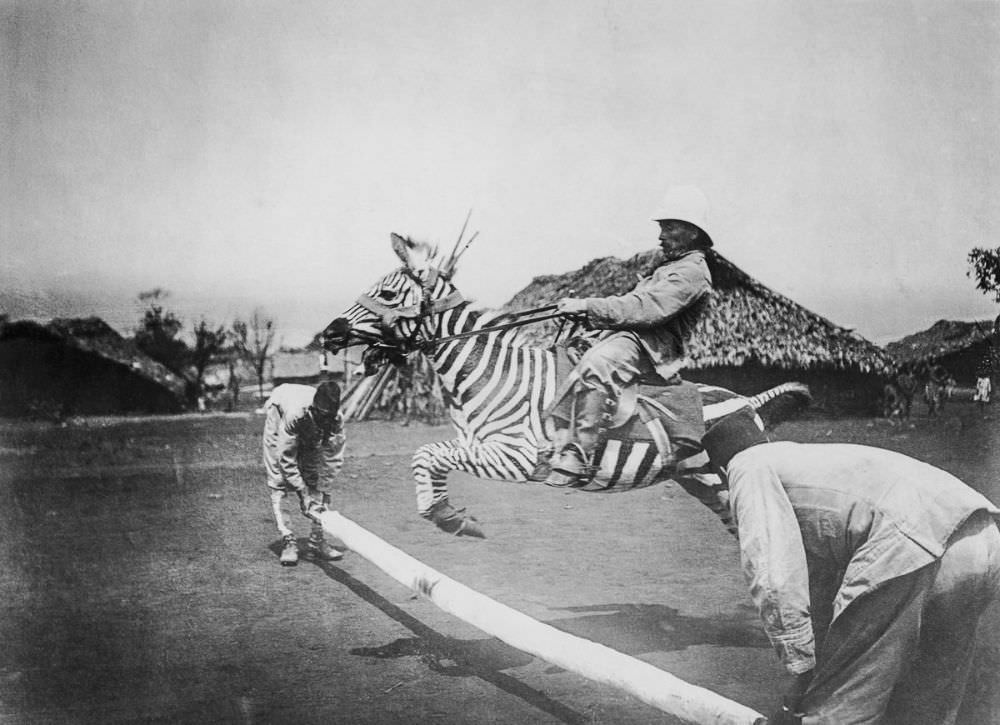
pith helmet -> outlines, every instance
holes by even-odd
[[[674,220],[680,220],[697,226],[711,240],[711,233],[708,226],[709,203],[707,197],[698,187],[690,185],[680,185],[669,188],[660,206],[656,211],[653,217],[653,221]]]

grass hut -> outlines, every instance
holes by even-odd
[[[275,387],[282,384],[289,383],[316,385],[326,379],[325,356],[321,353],[305,350],[280,350],[271,357],[271,370],[273,383]]]
[[[11,416],[31,415],[55,419],[74,414],[163,413],[180,412],[185,406],[185,381],[137,349],[132,341],[124,339],[101,319],[91,317],[76,319],[55,319],[46,324],[25,320],[0,324],[0,414]]]
[[[1000,352],[993,321],[978,321],[968,322],[940,320],[926,330],[918,332],[886,345],[886,351],[898,365],[905,363],[916,365],[923,363],[943,366],[962,387],[974,387],[977,376],[984,372],[993,376],[996,385],[996,377],[1000,370]]]
[[[892,360],[882,349],[851,330],[836,325],[758,282],[712,249],[707,256],[716,291],[687,348],[691,364],[683,374],[691,380],[724,386],[746,395],[778,383],[794,379],[810,385],[815,399],[814,409],[831,414],[876,414],[884,378],[893,368]],[[649,250],[626,260],[610,257],[593,260],[582,268],[565,274],[537,277],[505,305],[505,309],[516,310],[545,305],[565,296],[587,297],[624,294],[633,288],[638,278],[651,274],[661,258],[658,250]],[[538,342],[553,340],[557,325],[548,323],[525,331]]]

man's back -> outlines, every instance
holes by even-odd
[[[887,518],[906,535],[933,553],[939,553],[942,543],[970,512],[983,508],[997,510],[990,501],[948,472],[903,454],[875,447],[850,444],[806,444],[787,442],[775,442],[752,447],[737,455],[740,460],[766,459],[766,466],[775,471],[795,510],[812,510],[823,517],[826,525],[839,524],[858,535],[862,535],[860,517],[874,516]]]
[[[312,403],[317,390],[311,386],[292,383],[285,383],[275,387],[270,395],[266,404],[276,406],[281,410],[283,415],[300,415],[306,411]]]
[[[838,612],[851,600],[883,581],[927,565],[942,555],[951,535],[978,509],[1000,514],[990,501],[947,472],[897,452],[861,445],[775,442],[752,446],[733,456],[728,469],[733,509],[740,524],[740,538],[772,537],[796,524],[785,520],[775,487],[779,482],[791,505],[810,566],[843,572],[843,582],[834,607]],[[769,490],[772,503],[762,502],[761,494]]]

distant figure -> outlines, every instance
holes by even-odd
[[[953,400],[955,392],[957,389],[957,380],[953,376],[949,376],[945,384],[945,396],[948,401]]]
[[[230,393],[229,410],[234,412],[238,407],[238,402],[241,380],[237,372],[234,360],[229,360],[229,377],[227,385]]]
[[[986,407],[990,402],[992,388],[990,375],[986,374],[980,374],[977,378],[976,387],[976,391],[973,397],[973,401],[979,402],[980,411],[985,415],[986,411]]]
[[[867,446],[831,443],[768,442],[751,416],[733,413],[712,426],[702,440],[711,462],[728,480],[732,511],[737,523],[743,569],[766,633],[786,670],[796,678],[780,709],[768,720],[769,725],[875,723],[898,725],[953,724],[966,691],[981,613],[1000,595],[1000,511],[989,500],[947,472],[896,452]]]
[[[905,399],[903,393],[895,382],[889,381],[883,388],[883,415],[892,425],[901,424],[904,413]]]
[[[924,390],[924,400],[927,406],[929,419],[939,417],[943,407],[944,399],[943,387],[933,381],[929,380],[925,383]]]
[[[887,418],[901,422],[910,420],[912,402],[918,387],[918,379],[909,365],[903,365],[884,390],[885,412]],[[888,410],[888,400],[892,398],[892,409]]]
[[[943,409],[944,399],[944,389],[948,376],[946,369],[940,365],[934,365],[929,368],[927,380],[924,387],[924,400],[928,407],[928,417],[933,418],[938,417]]]
[[[306,512],[311,501],[327,506],[333,481],[343,464],[345,440],[340,403],[340,388],[334,381],[320,383],[318,388],[296,384],[281,384],[274,389],[264,406],[266,417],[263,438],[263,453],[274,519],[283,541],[280,563],[284,566],[293,566],[298,563],[299,555],[296,537],[283,518],[281,504],[287,492],[293,491],[298,495],[302,512]],[[325,542],[323,527],[314,519],[306,552],[317,559],[329,561],[341,559],[343,554]]]

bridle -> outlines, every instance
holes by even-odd
[[[424,351],[428,345],[434,346],[435,341],[430,339],[420,339],[420,332],[431,317],[455,308],[467,302],[463,295],[456,289],[440,299],[432,299],[434,288],[441,275],[437,267],[432,267],[424,281],[407,268],[402,271],[421,286],[421,296],[418,304],[405,307],[391,307],[368,294],[363,294],[355,301],[359,306],[379,317],[386,336],[391,335],[393,339],[387,343],[376,339],[371,347],[387,349],[382,351],[388,354],[390,348],[403,357],[417,350]],[[414,321],[411,333],[405,339],[396,334],[394,326],[401,319]]]
[[[438,299],[432,298],[434,288],[443,274],[434,266],[425,279],[421,279],[409,269],[402,270],[409,278],[421,285],[421,298],[418,304],[405,307],[391,307],[368,294],[363,294],[356,300],[356,304],[380,318],[384,338],[371,340],[363,355],[367,369],[373,369],[386,361],[398,364],[415,351],[430,353],[440,344],[460,339],[507,330],[546,320],[562,317],[565,321],[566,315],[555,311],[558,307],[554,304],[507,314],[511,321],[441,337],[427,336],[426,323],[434,316],[455,308],[468,302],[457,289]],[[395,324],[400,320],[410,320],[414,322],[412,330],[407,337],[400,337],[395,330]]]

